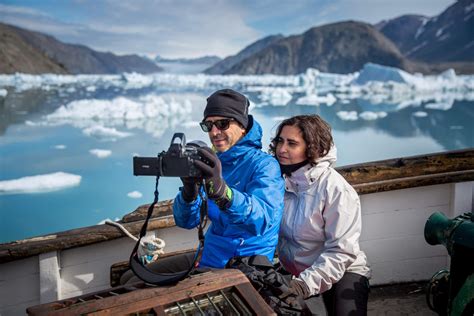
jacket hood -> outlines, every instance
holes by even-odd
[[[249,115],[248,118],[249,118],[247,131],[246,135],[230,148],[226,151],[221,153],[218,152],[217,155],[222,163],[235,163],[237,158],[245,155],[249,151],[249,147],[253,147],[257,149],[262,149],[262,144],[261,140],[262,136],[262,129],[259,123],[254,119],[252,115]]]
[[[316,159],[315,163],[318,165],[321,163],[328,164],[329,164],[329,167],[334,167],[337,159],[337,149],[335,145],[333,144],[330,149],[328,153],[324,156]]]

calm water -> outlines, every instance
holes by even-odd
[[[173,132],[184,132],[188,140],[199,139],[208,142],[207,136],[198,126],[207,96],[220,86],[197,83],[178,85],[141,85],[125,87],[119,84],[61,84],[49,88],[35,87],[21,91],[12,87],[6,87],[7,95],[0,98],[0,180],[17,179],[28,176],[65,172],[81,176],[81,184],[51,192],[29,193],[18,191],[0,193],[0,243],[96,224],[106,219],[117,219],[139,206],[152,201],[154,180],[150,177],[133,177],[132,172],[132,155],[152,156],[168,148]],[[280,119],[295,115],[317,113],[331,124],[338,151],[338,166],[403,156],[474,147],[474,100],[457,98],[447,105],[428,105],[434,101],[423,101],[401,106],[402,101],[375,103],[364,98],[339,99],[331,105],[312,106],[296,104],[297,94],[284,106],[274,106],[251,87],[237,82],[234,86],[248,95],[254,106],[251,112],[264,128],[263,142],[266,149]],[[129,101],[152,104],[159,109],[161,102],[169,107],[162,115],[135,119],[124,119],[116,108],[133,108]],[[61,116],[57,109],[76,100],[84,100],[79,106],[100,109],[104,100],[109,101],[97,116],[86,117],[72,110]],[[160,184],[160,200],[174,198],[180,184],[179,180],[172,178],[162,178]],[[365,118],[349,119],[340,112],[373,113]],[[103,158],[90,153],[91,149],[107,150],[109,155]]]

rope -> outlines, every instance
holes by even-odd
[[[160,255],[164,254],[164,250],[163,250],[166,245],[165,241],[159,238],[152,236],[144,236],[140,242],[140,245],[138,249],[138,255],[143,264],[147,264],[157,260]],[[105,220],[105,224],[117,227],[126,235],[135,241],[138,241],[138,238],[132,235],[124,226],[119,223],[109,220]]]

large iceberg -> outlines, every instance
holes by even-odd
[[[31,193],[39,193],[55,191],[79,185],[81,181],[81,176],[63,172],[57,172],[53,173],[32,176],[28,176],[16,179],[0,181],[0,194],[8,194]]]

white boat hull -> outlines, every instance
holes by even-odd
[[[466,182],[442,184],[361,195],[363,229],[361,239],[361,248],[366,252],[372,268],[372,285],[428,280],[435,272],[449,266],[449,258],[445,246],[429,246],[424,239],[424,225],[429,216],[436,211],[441,211],[451,218],[473,209],[473,199],[474,181]],[[110,287],[110,266],[115,263],[127,260],[134,244],[130,238],[126,237],[80,247],[44,253],[26,258],[0,264],[0,316],[25,314],[27,307],[102,290]],[[174,227],[156,230],[156,235],[165,240],[167,244],[165,251],[170,252],[195,248],[197,244],[197,230],[186,230]]]

